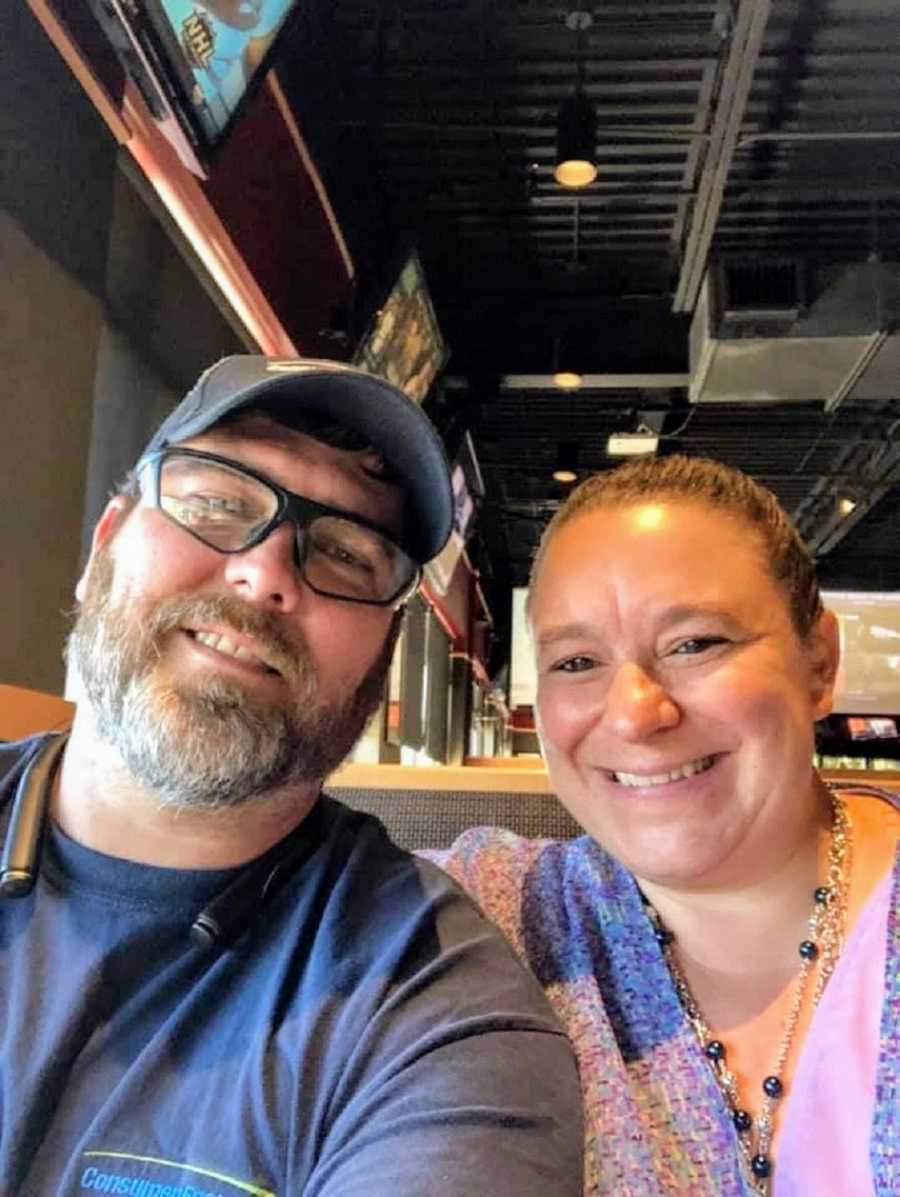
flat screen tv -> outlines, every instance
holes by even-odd
[[[190,169],[203,176],[213,151],[227,135],[249,93],[267,71],[275,42],[297,6],[297,0],[91,0],[92,9],[158,122]]]
[[[832,708],[835,713],[857,716],[900,716],[900,592],[880,592],[822,591],[822,599],[825,607],[833,611],[838,619],[840,643],[840,662]]]
[[[447,358],[447,350],[437,323],[424,274],[418,255],[414,251],[408,257],[386,299],[376,313],[355,354],[354,363],[394,383],[416,402],[422,402]]]

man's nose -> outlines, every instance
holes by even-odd
[[[285,614],[293,611],[302,600],[305,587],[298,564],[296,527],[288,520],[278,526],[258,544],[241,552],[227,556],[224,571],[225,579],[245,601],[276,608]]]
[[[647,738],[658,731],[676,727],[680,720],[680,710],[664,686],[636,662],[628,662],[618,666],[607,694],[604,719],[608,729],[620,739],[636,742]]]

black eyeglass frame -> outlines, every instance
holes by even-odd
[[[145,492],[141,480],[149,467],[152,488],[150,493],[154,508],[178,528],[196,539],[205,546],[225,555],[234,555],[245,552],[263,542],[275,529],[288,520],[295,525],[295,563],[306,585],[317,594],[338,601],[385,607],[394,604],[401,606],[415,593],[421,581],[422,568],[384,525],[343,509],[320,503],[284,488],[265,475],[242,463],[213,453],[171,445],[148,454],[139,461],[133,472],[142,496]],[[224,466],[263,485],[277,498],[277,508],[272,517],[242,546],[236,549],[223,549],[210,543],[165,510],[160,501],[162,467],[166,459],[173,456],[183,456]],[[304,568],[307,554],[308,539],[304,534],[305,528],[316,519],[323,516],[334,517],[376,532],[404,555],[414,568],[413,576],[388,598],[376,600],[334,594],[318,587],[307,578]]]

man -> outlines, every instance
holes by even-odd
[[[282,1197],[575,1195],[581,1188],[580,1102],[573,1057],[532,981],[444,875],[391,846],[379,824],[320,794],[321,782],[348,751],[380,697],[403,603],[415,588],[421,564],[441,549],[450,528],[451,496],[443,449],[422,411],[387,383],[333,363],[235,357],[213,366],[154,436],[123,491],[111,500],[96,527],[69,654],[79,687],[78,715],[55,769],[53,737],[0,747],[0,789],[8,822],[0,888],[26,896],[0,903],[0,995],[6,1015],[0,1064],[0,1191],[20,1197],[101,1192],[144,1197],[275,1195]]]

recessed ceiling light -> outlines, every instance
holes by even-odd
[[[652,454],[657,451],[659,439],[658,435],[649,432],[611,434],[608,440],[606,452],[610,456],[635,456]]]
[[[576,372],[570,371],[556,371],[553,376],[554,383],[559,389],[568,390],[575,390],[581,387],[583,380],[582,375]]]

